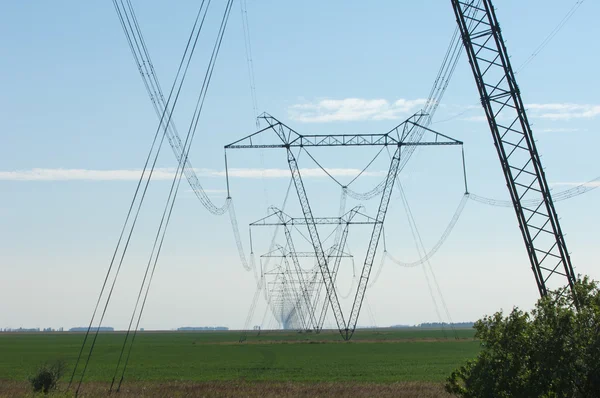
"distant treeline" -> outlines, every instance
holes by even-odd
[[[105,332],[110,331],[110,332],[114,331],[114,328],[112,327],[102,327],[96,328],[98,327],[94,328],[91,328],[90,331],[94,332],[98,331]],[[87,332],[89,328],[85,327],[75,327],[68,330],[71,332]]]
[[[423,323],[416,325],[395,325],[390,327],[395,328],[440,328],[445,327],[466,328],[472,328],[475,322],[464,322],[452,323],[452,324],[444,322],[445,323],[435,322],[430,322],[428,323]]]
[[[214,327],[181,327],[176,330],[179,331],[226,331],[230,329],[228,327],[220,326],[216,326]]]
[[[55,332],[57,331],[62,332],[63,328],[56,329],[52,328],[42,328],[44,329],[36,328],[15,328],[17,329],[11,328],[5,328],[0,330],[0,332],[16,332],[20,333],[27,332]]]

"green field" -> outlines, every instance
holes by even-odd
[[[374,383],[421,382],[440,383],[460,364],[476,355],[480,344],[473,340],[473,330],[457,330],[458,340],[450,332],[447,339],[440,330],[405,330],[379,329],[357,331],[351,342],[343,342],[337,332],[324,332],[318,335],[283,332],[262,332],[260,336],[249,334],[246,343],[238,343],[240,332],[142,332],[138,334],[126,375],[126,382],[258,382],[326,383],[335,382]],[[42,362],[63,359],[72,367],[76,359],[84,334],[66,333],[27,333],[17,334],[5,333],[0,335],[0,382],[22,383]],[[111,381],[123,340],[124,333],[101,333],[85,379],[87,383]]]

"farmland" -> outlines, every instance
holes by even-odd
[[[389,396],[398,395],[394,388],[438,388],[453,369],[466,360],[475,356],[479,349],[479,343],[473,340],[473,330],[457,330],[458,339],[450,332],[446,338],[440,330],[408,330],[378,329],[374,330],[358,330],[351,343],[342,342],[337,332],[324,332],[318,335],[283,332],[266,332],[249,334],[246,343],[238,343],[240,332],[143,332],[138,334],[126,375],[125,385],[133,391],[143,385],[166,386],[174,383],[184,389],[209,388],[199,395],[219,395],[224,389],[234,396],[237,388],[243,389],[237,393],[252,396],[252,391],[260,392],[266,383],[273,392],[280,388],[286,391],[326,388],[333,396],[336,390],[349,385],[368,386],[368,395],[382,389],[378,394],[386,396],[385,390],[392,389]],[[11,390],[26,391],[26,379],[40,363],[61,359],[66,361],[69,367],[73,366],[83,338],[83,333],[24,334],[0,334],[0,385],[0,394],[9,395]],[[112,378],[124,335],[116,332],[100,334],[85,380],[84,389],[104,391],[105,386]],[[321,396],[321,389],[308,394]]]

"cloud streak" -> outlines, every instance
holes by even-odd
[[[600,105],[588,104],[558,103],[534,104],[526,105],[529,117],[532,119],[542,119],[554,121],[568,121],[574,119],[592,119],[600,115]],[[473,110],[482,108],[479,106],[470,106],[463,106],[462,111],[442,121],[452,120],[461,116]],[[477,115],[475,116],[468,116],[460,118],[459,120],[473,122],[487,122],[486,115]],[[553,129],[535,130],[542,132],[573,132],[578,130],[573,129],[559,128],[551,128]]]
[[[546,104],[529,104],[527,108],[533,111],[533,115],[542,119],[559,120],[582,119],[590,119],[600,115],[600,105],[564,103],[550,103]]]
[[[348,98],[339,100],[331,99],[325,99],[314,102],[293,105],[288,108],[288,112],[291,119],[297,121],[307,123],[319,123],[347,121],[388,120],[392,120],[399,119],[416,110],[427,102],[425,99],[417,99],[413,100],[399,99],[393,102],[383,99],[373,99]]]
[[[593,180],[595,181],[581,182],[558,182],[550,184],[550,185],[555,186],[572,186],[593,187],[600,187],[600,181],[597,181]]]
[[[0,181],[138,181],[142,171],[138,169],[95,170],[85,169],[57,169],[36,168],[26,170],[0,171]],[[229,170],[229,178],[258,179],[256,178],[290,178],[290,171],[286,169],[267,169],[233,168]],[[360,173],[360,169],[346,168],[332,168],[327,170],[333,177],[353,177]],[[154,169],[152,179],[157,180],[173,180],[176,170],[169,168]],[[225,170],[203,169],[194,169],[198,177],[217,178],[225,178]],[[299,171],[304,178],[318,178],[327,177],[326,173],[319,168],[304,168]],[[387,175],[385,171],[365,171],[361,176],[380,177]]]

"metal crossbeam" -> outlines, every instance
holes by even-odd
[[[428,146],[462,145],[462,142],[428,128],[418,123],[427,115],[421,113],[417,113],[387,133],[377,134],[346,134],[302,135],[272,116],[264,114],[259,118],[268,122],[268,126],[252,134],[225,146],[225,149],[259,149],[282,148],[353,146]],[[422,140],[418,142],[410,142],[410,134],[416,127],[434,135],[430,140]],[[262,138],[261,143],[254,142],[259,134]]]
[[[357,206],[340,217],[315,217],[314,220],[315,224],[320,225],[336,225],[357,224],[370,225],[377,222],[375,219],[361,212],[365,208],[362,206]],[[273,213],[250,224],[250,227],[267,226],[279,226],[286,225],[290,226],[301,225],[307,225],[306,218],[292,217],[284,212],[272,206],[269,208]]]

